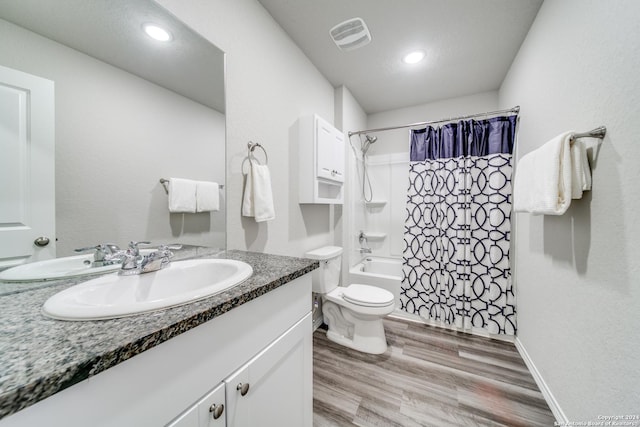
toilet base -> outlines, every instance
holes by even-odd
[[[334,331],[328,330],[327,333],[327,338],[331,341],[336,343],[353,349],[362,352],[370,354],[382,354],[386,352],[387,346],[386,339],[378,340],[365,344],[345,337],[339,334]]]
[[[329,340],[361,352],[372,354],[380,354],[385,353],[387,349],[387,345],[382,318],[381,316],[364,316],[356,314],[330,301],[323,301],[323,310],[324,320],[328,326],[327,337]]]

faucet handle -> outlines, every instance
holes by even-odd
[[[134,254],[134,252],[131,248],[127,250],[122,252],[122,263],[121,268],[118,275],[129,275],[138,274],[138,266],[139,256]]]
[[[107,244],[98,244],[98,245],[81,248],[74,249],[74,252],[79,253],[94,251],[94,261],[100,262],[104,260],[106,255],[111,252],[111,246],[113,245]]]
[[[148,245],[152,243],[149,241],[141,241],[139,242],[135,241],[131,241],[129,244],[129,249],[136,257],[140,255],[139,249],[139,245]]]
[[[171,253],[171,249],[176,250],[175,246],[162,244],[158,246],[157,250],[162,256],[173,257],[174,255],[172,251]]]
[[[146,273],[154,271],[164,268],[169,265],[171,258],[175,255],[169,250],[169,246],[165,245],[160,245],[156,250],[141,258],[140,267],[140,273]]]

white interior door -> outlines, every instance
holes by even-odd
[[[49,80],[8,68],[0,66],[0,251],[0,268],[30,261],[47,259],[55,257],[55,180],[54,89],[54,83]]]

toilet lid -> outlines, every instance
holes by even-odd
[[[343,298],[347,301],[358,305],[367,306],[386,306],[392,304],[394,297],[392,293],[384,289],[367,285],[353,284],[343,289]]]

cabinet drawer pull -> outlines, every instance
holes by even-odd
[[[224,409],[224,405],[222,404],[212,404],[210,408],[209,407],[209,412],[213,414],[212,415],[213,419],[218,419],[223,413]]]
[[[250,387],[249,383],[239,383],[237,386],[237,390],[239,390],[241,394],[241,396],[245,396],[248,392]]]

